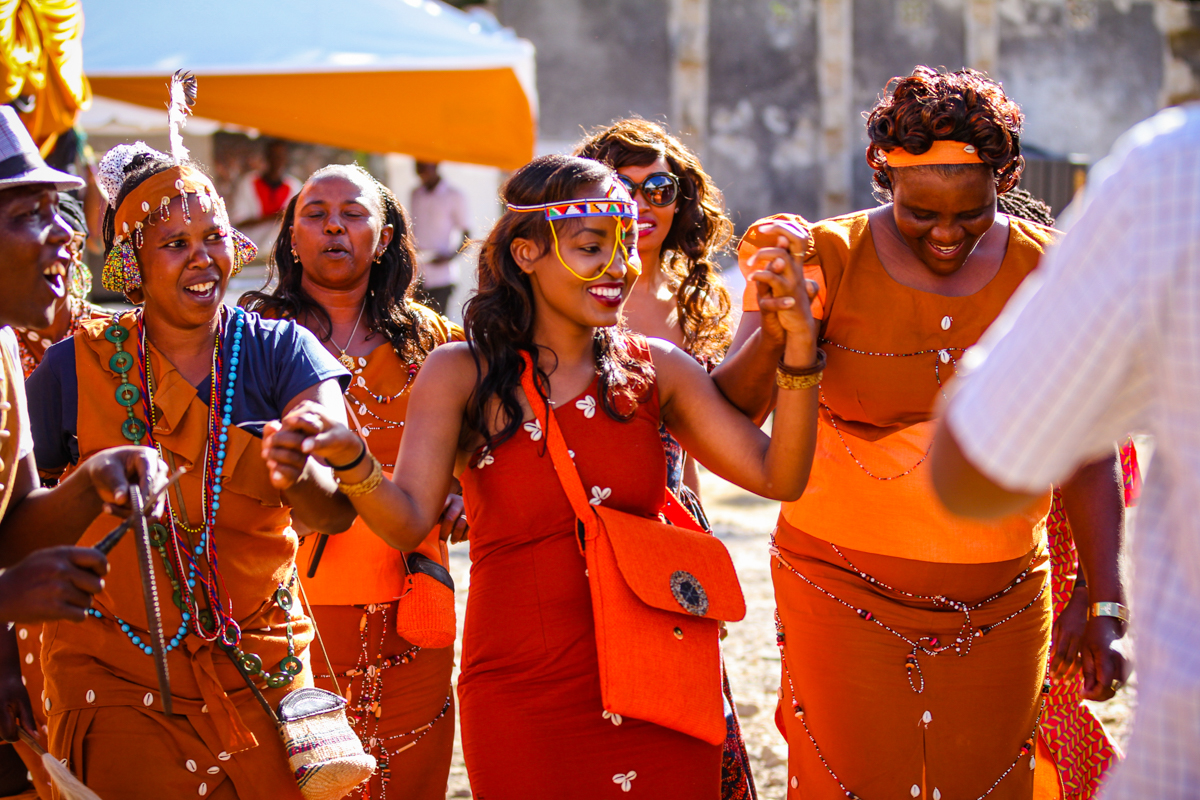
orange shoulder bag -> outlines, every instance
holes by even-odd
[[[593,607],[603,710],[676,730],[717,746],[726,736],[721,687],[718,620],[735,621],[745,617],[745,602],[731,558],[721,540],[703,531],[664,486],[664,503],[660,515],[673,525],[590,503],[556,419],[535,388],[532,361],[527,354],[521,384],[535,414],[545,414],[547,447],[560,482],[578,519],[581,551],[585,557]]]

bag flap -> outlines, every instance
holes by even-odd
[[[453,579],[447,569],[428,557],[418,552],[412,552],[406,555],[407,568],[410,573],[427,575],[453,591],[455,588]]]
[[[728,621],[738,621],[745,617],[746,605],[737,575],[727,550],[721,541],[709,534],[658,522],[600,506],[595,509],[612,548],[621,573],[631,590],[646,604],[663,610]]]
[[[347,702],[344,698],[334,693],[316,688],[308,687],[289,692],[279,703],[278,716],[282,721],[290,722],[338,710],[346,706]]]

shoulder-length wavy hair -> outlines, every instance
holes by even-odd
[[[884,94],[867,115],[867,131],[870,141],[866,153],[867,162],[875,170],[874,183],[877,194],[887,202],[891,199],[893,184],[892,168],[887,166],[885,152],[900,147],[916,155],[924,153],[938,140],[962,141],[975,146],[982,161],[992,171],[998,194],[1003,194],[1016,186],[1024,166],[1020,144],[1023,116],[1019,106],[1006,96],[1001,85],[972,68],[944,74],[926,66],[918,66],[909,77],[893,77],[885,87]],[[935,167],[952,172],[957,164]]]
[[[672,224],[664,241],[662,269],[675,296],[685,350],[706,361],[721,361],[732,340],[732,330],[729,323],[731,300],[722,280],[714,257],[730,243],[733,226],[723,207],[723,196],[694,153],[661,125],[641,119],[631,118],[621,120],[591,134],[576,147],[575,155],[600,161],[615,169],[630,166],[647,166],[662,157],[679,180],[680,191]]]
[[[552,246],[550,224],[541,213],[504,211],[481,246],[477,269],[478,290],[464,306],[464,326],[477,371],[477,383],[466,409],[467,422],[493,448],[517,433],[525,414],[519,401],[524,352],[532,358],[538,392],[548,401],[548,376],[555,366],[543,367],[543,355],[533,341],[535,314],[533,291],[529,277],[521,270],[511,252],[511,244],[520,237],[537,243],[544,253]],[[591,186],[600,195],[616,176],[609,167],[592,160],[562,155],[548,155],[537,158],[515,172],[500,189],[502,203],[524,206],[577,198]],[[595,329],[594,352],[599,384],[598,393],[604,411],[616,420],[632,418],[638,404],[648,399],[653,383],[653,366],[634,350],[627,334],[615,326]],[[559,225],[570,225],[578,221],[566,220]]]
[[[438,343],[429,321],[412,308],[416,257],[409,218],[393,192],[358,165],[328,165],[311,174],[305,185],[325,175],[340,175],[356,183],[373,187],[378,192],[384,223],[393,226],[393,236],[379,262],[371,264],[365,306],[366,321],[370,331],[383,333],[399,357],[409,363],[420,363]],[[326,309],[302,287],[303,267],[294,255],[291,230],[301,189],[287,205],[279,235],[274,245],[269,262],[269,280],[278,279],[272,292],[256,291],[245,293],[238,302],[242,307],[271,316],[298,319],[307,314],[323,321],[326,330],[318,335],[327,342],[332,332],[332,324]]]

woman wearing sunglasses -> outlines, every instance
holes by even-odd
[[[507,209],[483,243],[478,268],[478,292],[465,305],[466,342],[445,344],[430,353],[413,386],[395,474],[387,481],[371,456],[341,478],[361,485],[351,499],[366,525],[404,550],[420,543],[441,513],[452,477],[459,473],[471,524],[471,570],[458,692],[464,757],[475,797],[499,799],[644,797],[666,800],[716,800],[720,795],[720,746],[652,722],[605,713],[588,569],[575,533],[577,516],[552,459],[568,457],[578,472],[576,500],[650,518],[663,506],[666,466],[658,430],[664,422],[714,472],[757,493],[795,497],[803,490],[816,428],[814,323],[788,251],[769,250],[758,259],[782,269],[751,276],[767,282],[762,306],[788,330],[777,410],[772,440],[727,402],[698,363],[665,341],[629,334],[620,327],[621,307],[636,278],[634,205],[612,171],[595,161],[552,154],[518,169],[501,190]],[[314,405],[285,417],[284,429],[307,434],[299,452],[347,464],[364,452],[361,438]],[[664,646],[671,647],[685,634],[662,629]],[[807,382],[790,379],[807,368]]]

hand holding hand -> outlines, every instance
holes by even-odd
[[[104,555],[93,548],[61,546],[35,551],[14,566],[0,573],[0,622],[39,623],[59,620],[84,621],[93,596],[104,589],[103,577],[108,571],[108,562]]]
[[[300,480],[310,455],[316,457],[326,464],[343,465],[351,463],[359,457],[365,444],[358,435],[332,417],[321,404],[307,400],[300,403],[281,420],[268,423],[264,428],[262,454],[267,463],[272,485],[281,490],[289,489]]]
[[[802,354],[800,365],[806,365],[814,361],[818,327],[812,315],[811,304],[818,291],[817,284],[804,278],[802,262],[809,245],[808,232],[797,225],[784,222],[772,222],[755,229],[760,237],[775,235],[775,246],[761,248],[750,259],[749,266],[758,268],[748,276],[756,282],[763,335],[787,343],[792,352]]]

